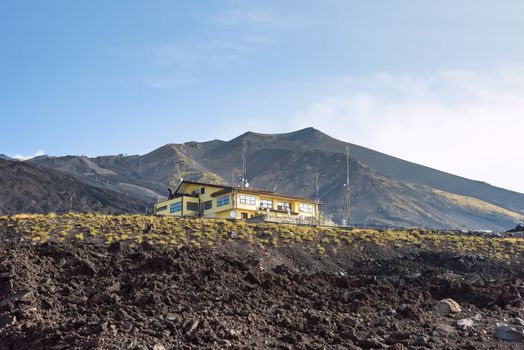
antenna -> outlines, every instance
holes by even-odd
[[[181,173],[180,175],[180,167],[179,163],[176,163],[176,171],[175,169],[176,173],[176,177],[178,181],[179,180],[181,183],[180,179],[181,181],[180,177]]]
[[[318,183],[319,178],[319,174],[317,171],[315,179],[316,198],[316,208],[315,208],[317,220],[317,222],[319,218],[319,214],[318,210],[320,201],[319,198],[319,181]],[[318,225],[318,222],[317,223]]]
[[[241,174],[242,187],[244,190],[247,186],[246,187],[247,179],[246,181],[247,168],[247,158],[246,160],[247,147],[246,138],[244,137],[242,141],[242,176]]]
[[[344,220],[343,218],[344,223],[351,227],[352,224],[351,219],[351,195],[349,177],[349,166],[350,150],[349,143],[346,147],[346,181],[344,185],[345,189],[344,206]]]

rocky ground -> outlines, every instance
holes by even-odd
[[[0,247],[0,349],[187,349],[191,348],[364,349],[524,349],[523,319],[524,267],[521,259],[510,263],[491,260],[487,258],[424,250],[381,247],[375,245],[343,246],[321,253],[305,245],[278,248],[234,241],[222,243],[212,248],[200,249],[191,246],[153,245],[146,242],[132,248],[119,242],[108,245],[76,241],[43,243],[3,241]]]

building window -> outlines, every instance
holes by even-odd
[[[182,202],[177,202],[170,205],[170,213],[174,213],[182,210]]]
[[[265,209],[271,209],[273,208],[273,204],[272,200],[265,199],[261,199],[260,202],[260,208]]]
[[[225,195],[217,198],[217,206],[221,206],[226,205],[230,203],[229,195]]]
[[[299,210],[300,212],[313,213],[313,206],[314,205],[310,204],[299,203]]]
[[[245,220],[246,219],[248,219],[248,213],[242,212],[241,214],[241,218]]]
[[[198,211],[199,206],[198,203],[192,202],[187,202],[186,206],[187,210],[192,211]]]
[[[204,201],[203,206],[204,210],[208,210],[212,208],[212,201],[210,200],[205,202]]]
[[[167,209],[167,208],[166,204],[165,206],[157,207],[157,212],[163,211]]]
[[[256,198],[255,196],[247,195],[242,195],[241,193],[240,198],[240,203],[243,204],[252,205],[256,205]]]
[[[200,194],[204,194],[205,192],[205,187],[201,187],[200,192]]]
[[[277,209],[280,211],[290,211],[290,203],[288,202],[278,202],[277,205]]]

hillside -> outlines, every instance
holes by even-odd
[[[35,165],[23,162],[0,159],[0,207],[0,214],[17,213],[21,212],[30,213],[64,212],[70,210],[85,212],[121,213],[126,212],[144,212],[147,205],[144,201],[117,192],[88,185],[74,177],[57,171],[41,168]]]
[[[106,156],[91,158],[74,156],[58,157],[39,157],[30,161],[45,167],[73,174],[91,185],[137,197],[152,204],[157,198],[165,196],[167,187],[176,185],[179,178],[225,183],[230,183],[238,177],[241,161],[242,140],[246,139],[248,155],[247,176],[253,187],[315,198],[316,192],[314,184],[315,174],[319,172],[320,192],[323,212],[336,220],[340,219],[343,202],[342,190],[345,177],[345,151],[346,143],[330,137],[311,127],[291,133],[270,135],[249,132],[229,141],[189,142],[182,144],[168,144],[142,156]],[[359,225],[486,229],[505,230],[524,220],[524,194],[497,188],[481,182],[466,179],[402,160],[356,145],[351,145],[351,182],[354,222]],[[471,205],[451,197],[447,193],[469,198],[468,203],[476,201],[477,205]],[[497,210],[483,210],[488,204],[494,206]]]

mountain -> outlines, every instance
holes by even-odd
[[[342,217],[343,197],[343,186],[346,175],[346,147],[348,143],[335,139],[313,128],[308,128],[294,132],[281,134],[263,134],[248,132],[229,141],[188,142],[181,144],[167,144],[145,155],[119,156],[105,156],[93,158],[75,156],[55,157],[41,157],[28,161],[44,167],[72,174],[90,185],[138,197],[152,204],[158,197],[164,197],[168,186],[176,186],[180,178],[221,183],[234,183],[240,174],[242,145],[245,139],[247,151],[247,176],[252,186],[284,193],[312,197],[316,196],[315,175],[319,174],[319,195],[324,213],[338,221]],[[351,152],[350,167],[350,181],[353,219],[356,224],[374,226],[420,226],[440,228],[463,228],[500,230],[513,227],[515,223],[524,222],[524,195],[453,175],[406,161],[357,145],[349,144]]]
[[[24,162],[0,159],[0,207],[0,215],[16,213],[34,213],[65,212],[71,210],[83,212],[123,213],[132,212],[144,212],[148,204],[140,199],[132,197],[110,190],[91,186],[76,178],[58,171],[42,168],[36,165]]]
[[[9,160],[13,161],[16,160],[4,154],[0,154],[0,159]]]

